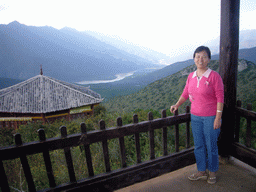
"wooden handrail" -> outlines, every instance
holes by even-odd
[[[236,124],[234,134],[234,142],[232,145],[232,149],[230,153],[230,155],[231,155],[252,166],[256,168],[256,163],[255,165],[256,159],[256,150],[251,148],[252,146],[252,142],[251,144],[252,138],[252,134],[251,129],[252,129],[251,125],[251,121],[256,121],[256,112],[251,111],[252,109],[252,105],[250,104],[247,105],[247,109],[243,109],[241,106],[241,102],[239,99],[237,102],[237,106],[235,107],[236,117]],[[246,120],[246,125],[247,123],[246,130],[246,138],[243,144],[239,142],[240,134],[240,127],[241,117],[244,117]]]
[[[121,117],[117,118],[117,127],[106,128],[103,120],[100,121],[100,129],[98,130],[87,132],[85,123],[81,123],[81,133],[69,135],[67,133],[67,129],[64,125],[60,128],[61,136],[59,137],[46,139],[44,129],[38,129],[39,141],[24,143],[23,144],[21,135],[18,132],[15,136],[15,146],[4,147],[0,148],[1,171],[1,177],[7,179],[4,170],[2,162],[4,160],[11,160],[16,158],[20,158],[28,185],[30,191],[36,191],[27,158],[28,155],[42,153],[46,168],[48,178],[51,189],[44,191],[59,191],[65,189],[70,189],[87,185],[98,187],[95,181],[99,182],[99,186],[104,184],[106,180],[112,181],[121,180],[124,178],[131,178],[133,174],[139,170],[149,172],[149,174],[144,175],[141,180],[154,177],[167,172],[186,166],[195,162],[193,155],[193,149],[188,149],[190,146],[190,139],[186,138],[186,146],[188,150],[179,153],[168,155],[167,146],[167,127],[174,125],[176,134],[175,151],[179,152],[179,128],[178,124],[186,123],[186,132],[188,137],[190,137],[190,131],[189,124],[190,120],[189,107],[187,107],[186,114],[177,115],[179,114],[177,112],[174,116],[166,117],[166,111],[162,110],[162,117],[154,120],[151,111],[148,115],[148,121],[138,122],[138,117],[135,113],[133,117],[133,124],[123,125]],[[70,182],[57,187],[53,173],[50,156],[49,152],[55,150],[64,150]],[[74,167],[70,147],[82,146],[83,144],[89,176],[89,179],[86,179],[82,182],[78,182],[75,175]],[[101,176],[95,176],[92,161],[90,149],[90,145],[97,142],[101,142],[102,146],[106,172]],[[121,155],[121,162],[122,168],[116,172],[111,170],[108,148],[108,140],[119,138],[120,153]],[[124,140],[124,136],[135,135],[135,141],[137,156],[137,164],[127,168]],[[141,163],[140,142],[140,133],[147,132],[149,133],[150,148],[150,160],[146,162]],[[155,149],[154,130],[163,128],[163,158],[155,158]],[[9,187],[7,182],[1,183],[1,187],[8,191]],[[127,181],[126,183],[120,183],[117,187],[124,187],[127,183],[131,183],[131,181]],[[160,169],[162,166],[166,166],[165,170]],[[174,163],[169,165],[167,162],[171,162],[174,161]],[[152,168],[153,165],[158,167]],[[155,169],[154,173],[151,169]]]
[[[238,100],[237,102],[236,111],[236,120],[235,137],[235,142],[239,142],[240,128],[240,118],[242,117],[246,118],[247,123],[246,134],[246,141],[245,145],[248,147],[251,147],[251,121],[256,121],[256,112],[253,112],[252,109],[252,104],[248,104],[246,109],[241,108],[241,101]]]
[[[252,111],[248,109],[245,109],[240,107],[236,107],[236,110],[237,114],[238,114],[242,117],[249,118],[254,121],[256,121],[256,112]]]
[[[172,116],[164,118],[154,119],[154,120],[124,125],[121,127],[117,127],[107,128],[104,130],[99,130],[91,131],[86,134],[86,139],[84,139],[83,133],[78,133],[70,135],[63,137],[58,137],[46,139],[45,141],[37,141],[26,143],[20,145],[3,147],[0,148],[0,156],[2,160],[9,160],[17,158],[22,154],[30,155],[34,154],[41,153],[46,150],[51,151],[64,148],[77,146],[85,143],[90,144],[103,141],[135,134],[143,132],[147,132],[153,129],[159,129],[163,127],[175,125],[183,123],[190,121],[190,114],[183,114],[176,116]],[[22,137],[18,133],[14,137]]]
[[[166,173],[194,163],[195,163],[193,152],[193,148],[190,148],[190,118],[189,107],[187,107],[185,114],[178,115],[178,111],[174,116],[166,117],[166,111],[163,109],[161,118],[153,119],[151,111],[148,115],[148,121],[138,122],[138,115],[133,115],[133,124],[123,125],[121,116],[117,118],[117,127],[105,128],[105,121],[100,121],[99,130],[91,131],[87,132],[85,123],[81,123],[81,133],[69,135],[65,126],[60,127],[61,137],[46,139],[44,129],[38,129],[39,141],[24,143],[20,134],[15,134],[15,146],[4,147],[0,148],[0,165],[1,177],[6,182],[1,182],[2,191],[10,191],[3,165],[3,160],[11,160],[16,158],[20,158],[28,185],[30,191],[36,191],[29,165],[27,159],[27,155],[42,153],[46,167],[46,170],[49,182],[50,189],[45,189],[42,191],[53,191],[70,190],[75,191],[83,188],[87,190],[89,186],[94,188],[103,187],[103,189],[110,185],[115,185],[117,181],[127,180],[124,182],[120,182],[115,186],[110,187],[116,189]],[[55,150],[64,150],[70,182],[56,186],[56,182],[54,176],[49,152]],[[72,157],[70,147],[83,146],[88,170],[89,177],[79,181],[76,179]],[[232,149],[230,153],[234,156],[253,166],[256,155],[256,151],[249,148],[251,144],[250,137],[245,146],[238,143],[232,144]],[[100,176],[95,176],[90,149],[90,145],[98,142],[102,143],[103,154],[105,165],[105,173]],[[112,171],[111,169],[108,148],[108,140],[118,138],[121,158],[121,169]],[[126,151],[124,141],[124,136],[135,135],[135,142],[137,158],[137,165],[127,166],[126,157]],[[140,141],[139,133],[148,132],[150,144],[150,160],[145,162],[141,162]],[[163,156],[155,158],[155,149],[154,130],[162,128],[163,148]],[[175,125],[175,153],[168,155],[167,146],[167,127]],[[237,117],[245,117],[247,121],[256,120],[255,115],[256,113],[252,111],[250,107],[247,109],[242,109],[238,102],[236,109]],[[186,150],[179,152],[179,124],[186,123]],[[235,143],[239,137],[239,128],[235,135]],[[250,121],[247,127],[247,138],[250,131]],[[143,176],[138,179],[135,176],[143,172]]]

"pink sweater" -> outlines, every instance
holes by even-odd
[[[216,114],[217,106],[217,102],[224,103],[224,88],[222,79],[220,75],[216,72],[210,69],[208,69],[199,80],[196,75],[196,71],[189,74],[185,87],[181,96],[187,99],[189,98],[191,102],[191,114],[198,116],[215,116]]]

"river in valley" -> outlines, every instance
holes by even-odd
[[[136,72],[134,71],[132,72],[119,74],[115,75],[116,77],[115,79],[109,80],[101,80],[85,81],[77,82],[77,84],[85,85],[88,84],[96,84],[105,83],[109,83],[119,81],[127,77],[131,76]]]

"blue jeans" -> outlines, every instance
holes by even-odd
[[[206,171],[207,168],[210,172],[215,172],[217,171],[219,167],[218,148],[217,143],[218,137],[220,133],[220,128],[215,130],[214,129],[214,121],[216,116],[212,116],[206,117],[196,116],[191,114],[191,119],[192,131],[194,139],[194,143],[195,147],[194,152],[196,160],[197,166],[198,171]]]

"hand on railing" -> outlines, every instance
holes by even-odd
[[[170,112],[173,113],[174,113],[178,110],[178,106],[176,105],[172,105],[170,108]]]
[[[182,96],[181,96],[176,104],[171,106],[170,111],[172,113],[174,113],[178,110],[179,106],[180,106],[187,100]]]

